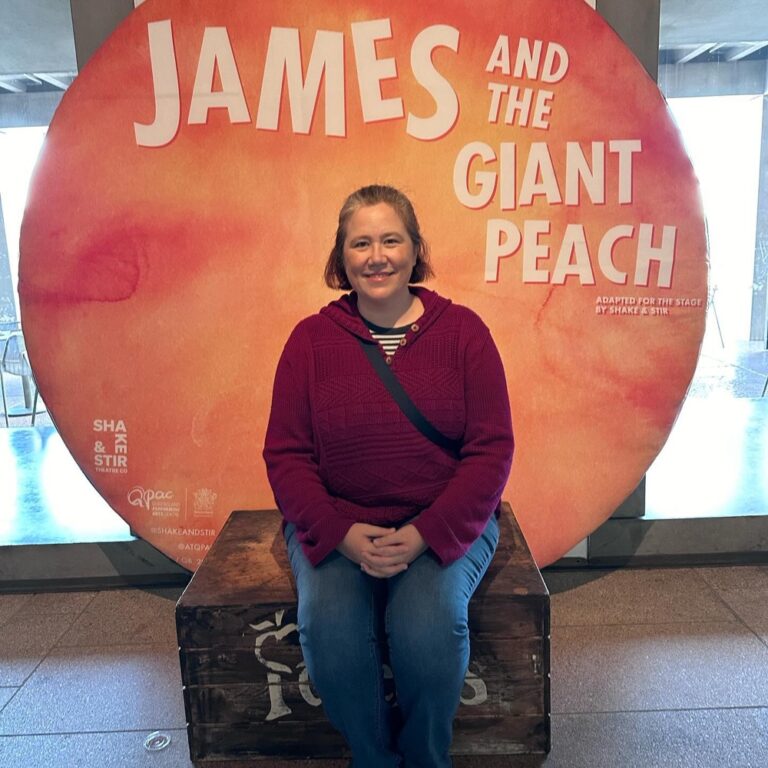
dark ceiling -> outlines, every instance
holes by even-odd
[[[0,0],[0,77],[34,72],[53,73],[76,72],[75,54],[69,0]]]
[[[723,42],[727,43],[768,41],[768,0],[662,0],[661,9],[661,47],[703,44],[709,42]]]
[[[76,67],[69,0],[0,0],[0,93],[65,88],[75,75]],[[661,0],[661,39],[662,59],[668,62],[683,63],[697,59],[717,57],[727,60],[768,57],[768,0]]]
[[[660,49],[662,59],[670,63],[682,64],[695,60],[715,57],[729,61],[753,58],[765,59],[768,55],[768,0],[662,0],[661,11]]]

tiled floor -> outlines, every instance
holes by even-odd
[[[544,573],[552,594],[552,678],[553,752],[546,758],[461,759],[455,767],[564,768],[764,768],[768,763],[768,566],[565,572]],[[33,768],[50,765],[85,768],[189,768],[173,612],[179,590],[121,591],[0,596],[0,765],[4,768]],[[172,737],[171,746],[159,752],[147,752],[142,745],[147,735],[159,729]],[[289,766],[276,760],[253,764],[266,768]],[[341,762],[317,761],[310,765],[338,768]]]

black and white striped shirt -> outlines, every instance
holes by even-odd
[[[387,328],[376,325],[363,318],[363,319],[371,334],[372,338],[378,342],[387,356],[392,356],[397,350],[401,341],[405,336],[411,325],[407,325],[393,328]]]

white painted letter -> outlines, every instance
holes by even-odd
[[[568,275],[574,275],[578,277],[581,285],[595,285],[595,280],[590,260],[584,227],[580,224],[567,224],[556,264],[552,277],[552,284],[564,284]]]
[[[550,222],[545,220],[526,220],[524,224],[523,253],[523,283],[549,283],[549,272],[545,269],[538,269],[538,260],[549,257],[549,246],[539,244],[539,236],[550,232]]]
[[[541,129],[549,129],[548,117],[551,112],[552,106],[551,102],[554,97],[554,92],[542,89],[537,91],[536,99],[531,123],[531,127]]]
[[[492,53],[486,66],[485,71],[491,73],[499,69],[503,75],[509,75],[511,71],[510,66],[510,60],[509,41],[507,35],[500,35],[495,45]]]
[[[284,73],[287,84],[293,133],[309,134],[319,94],[320,85],[325,72],[325,134],[329,136],[346,136],[345,107],[343,33],[320,30],[316,31],[305,80],[302,73],[299,31],[295,28],[272,27],[271,31],[263,76],[256,125],[257,129],[278,130],[278,125]]]
[[[621,204],[627,204],[632,203],[633,169],[633,153],[642,151],[641,141],[638,139],[633,140],[613,140],[609,141],[609,152],[619,153],[619,167],[618,176],[619,180],[618,195],[618,202]]]
[[[617,269],[613,260],[613,249],[615,245],[620,239],[631,238],[634,234],[634,226],[630,225],[617,225],[608,230],[601,240],[598,252],[598,263],[602,272],[608,280],[616,284],[623,285],[627,282],[627,273]]]
[[[513,142],[502,142],[500,145],[500,166],[499,170],[500,182],[500,208],[503,210],[514,210],[516,206],[516,144]]]
[[[231,123],[249,123],[250,118],[244,96],[241,83],[226,27],[205,27],[188,117],[188,124],[206,124],[208,117],[208,111],[213,108],[227,108]],[[212,89],[216,68],[218,69],[222,90],[214,92]]]
[[[454,191],[459,202],[466,207],[472,209],[478,209],[483,207],[491,201],[495,190],[497,174],[493,171],[476,171],[474,180],[479,186],[478,192],[472,193],[469,188],[469,170],[473,159],[478,156],[486,163],[496,161],[496,156],[491,147],[483,142],[471,142],[463,147],[459,152],[454,165],[453,180]]]
[[[485,269],[485,282],[497,282],[499,278],[499,259],[512,255],[519,247],[521,242],[521,235],[518,227],[511,221],[504,219],[489,219],[487,223]]]
[[[605,147],[604,142],[595,141],[591,143],[591,167],[587,160],[579,142],[570,142],[566,142],[566,166],[565,205],[579,205],[580,199],[580,189],[579,182],[582,182],[591,202],[595,204],[605,204]]]
[[[525,171],[520,190],[519,205],[531,205],[535,195],[545,195],[548,204],[562,203],[562,199],[548,146],[544,141],[531,143]]]
[[[558,82],[564,78],[569,65],[569,57],[565,48],[561,45],[551,41],[548,45],[542,69],[541,79],[543,82],[552,83]],[[555,63],[557,60],[557,69]]]
[[[516,121],[515,115],[519,112],[519,118],[516,123],[522,127],[527,127],[530,115],[533,92],[532,88],[524,88],[520,97],[520,86],[514,85],[509,88],[507,104],[504,121],[508,125],[514,125]]]
[[[529,40],[522,36],[519,41],[514,70],[514,78],[522,78],[525,70],[525,77],[533,80],[537,79],[542,47],[542,40],[535,40],[532,51]]]
[[[421,31],[414,40],[411,50],[411,67],[416,80],[427,90],[436,102],[436,111],[430,118],[422,118],[409,113],[406,128],[406,132],[415,138],[423,140],[434,140],[448,133],[455,123],[459,113],[459,103],[457,95],[451,84],[435,69],[431,57],[435,47],[444,46],[457,53],[459,44],[459,29],[445,25],[434,25]]]
[[[650,262],[655,261],[659,263],[658,279],[656,285],[660,288],[667,288],[671,287],[674,262],[677,228],[673,226],[662,226],[662,241],[660,247],[652,246],[654,225],[642,222],[639,227],[637,259],[635,275],[635,286],[647,286],[649,279]]]
[[[378,59],[376,55],[376,41],[391,38],[391,26],[389,18],[370,21],[352,23],[351,27],[356,63],[360,96],[364,122],[373,122],[400,118],[404,115],[402,99],[398,97],[382,99],[380,81],[397,77],[397,66],[394,58]]]
[[[502,83],[489,82],[488,88],[492,93],[488,119],[488,123],[497,123],[499,116],[501,101],[501,95],[507,92],[507,86]]]
[[[138,146],[159,147],[169,144],[176,136],[180,123],[180,105],[178,75],[176,65],[171,20],[148,22],[148,38],[155,99],[155,118],[153,123],[149,124],[134,122],[135,139]]]

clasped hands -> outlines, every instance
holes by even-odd
[[[427,549],[426,543],[414,525],[408,524],[399,529],[382,527],[361,523],[354,523],[337,549],[341,554],[359,565],[366,574],[378,578],[388,578],[407,569],[408,565]]]

